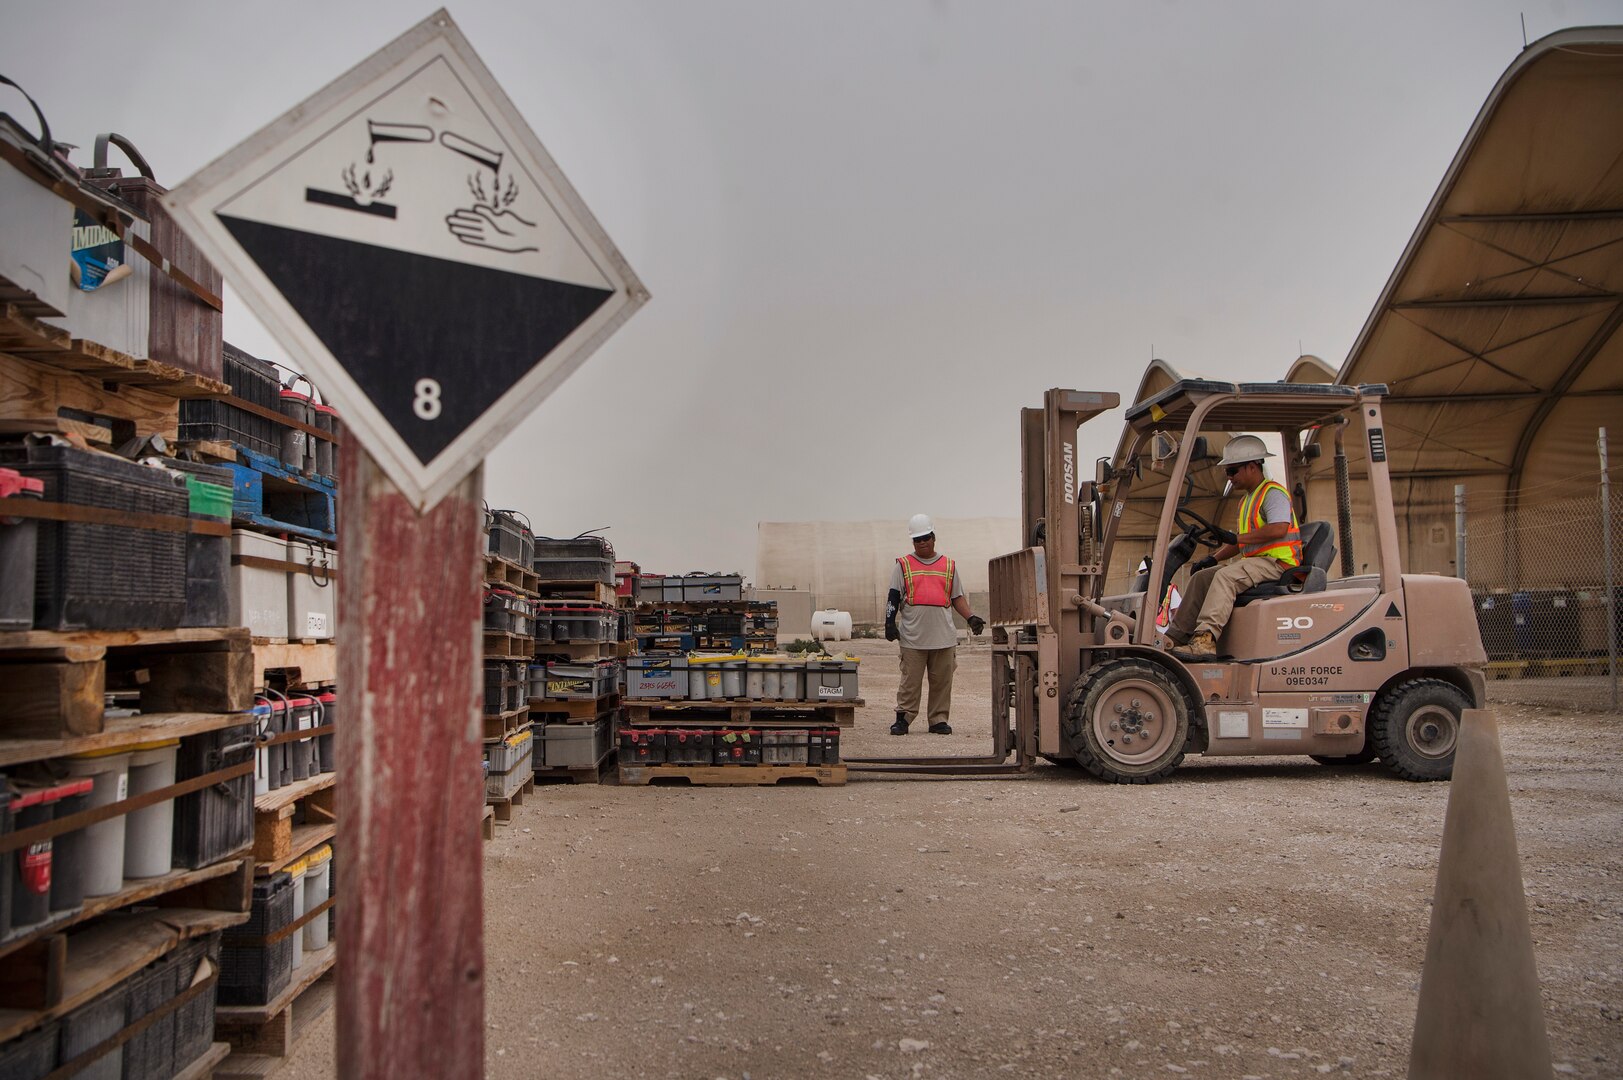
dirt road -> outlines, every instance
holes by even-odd
[[[1193,758],[1167,783],[1146,788],[1112,787],[1053,766],[1017,781],[854,781],[843,789],[545,788],[486,846],[487,1074],[494,1078],[751,1077],[1273,1077],[1405,1075],[1448,784],[1407,784],[1376,765],[1335,769],[1298,761],[1216,762]],[[1552,1044],[1560,1075],[1623,1076],[1623,718],[1503,709],[1500,718]],[[866,702],[845,752],[980,751],[989,739],[989,658],[982,641],[962,650],[953,737],[887,735],[896,677],[893,645],[856,641]],[[331,1013],[301,1045],[285,1077],[333,1076]]]

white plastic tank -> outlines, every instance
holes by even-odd
[[[815,641],[846,641],[852,639],[852,618],[850,612],[833,609],[823,609],[812,613],[812,636]]]

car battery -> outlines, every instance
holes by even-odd
[[[724,730],[715,733],[712,759],[715,764],[750,765],[762,764],[762,746],[759,732],[751,730]]]
[[[714,740],[710,732],[702,730],[682,729],[666,731],[666,760],[668,764],[707,765],[712,763]]]
[[[661,729],[622,728],[620,732],[619,750],[621,764],[653,765],[667,763],[667,732]]]

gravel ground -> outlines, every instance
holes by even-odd
[[[1165,784],[1123,789],[1047,764],[1021,780],[854,780],[844,788],[687,789],[554,786],[538,790],[486,848],[487,1074],[492,1077],[1093,1077],[1405,1076],[1448,785],[1404,783],[1377,765],[1330,769],[1303,759],[1206,760],[1193,757]],[[1557,1073],[1595,1078],[1623,1076],[1623,846],[1623,717],[1504,706],[1498,711]],[[894,645],[859,640],[865,706],[845,752],[982,752],[989,740],[989,655],[982,640],[961,648],[953,736],[888,736],[897,673]],[[301,1044],[284,1077],[334,1075],[330,1012]]]

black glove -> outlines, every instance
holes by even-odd
[[[896,618],[893,616],[886,619],[885,626],[885,638],[889,641],[896,641],[900,638]]]
[[[1217,560],[1209,555],[1194,562],[1190,567],[1191,573],[1197,573],[1213,566],[1217,565]]]
[[[1224,544],[1238,546],[1238,537],[1236,533],[1231,531],[1219,529],[1217,533]]]
[[[985,621],[979,616],[973,614],[967,617],[967,621],[970,631],[977,636],[981,635],[985,626]]]

